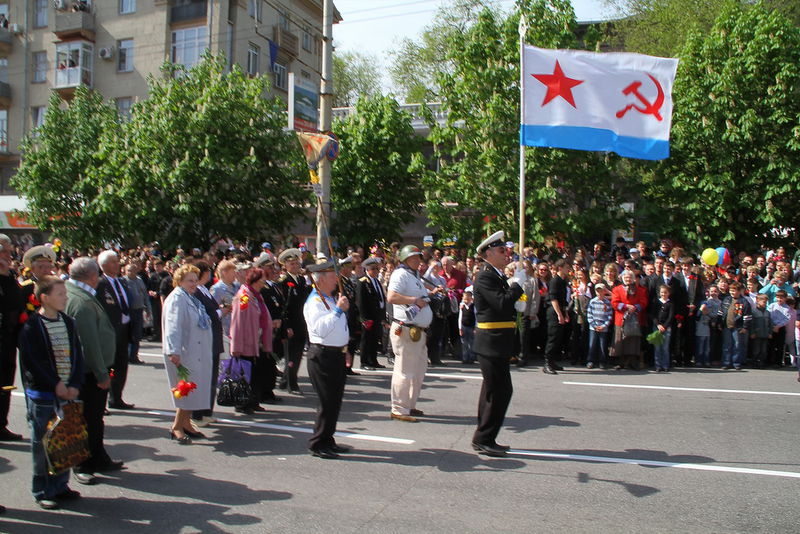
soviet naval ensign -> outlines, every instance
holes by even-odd
[[[523,120],[520,133],[521,145],[615,152],[624,157],[655,160],[667,158],[669,154],[669,137],[673,105],[671,93],[679,60],[628,53],[597,53],[574,50],[558,50],[542,49],[525,45],[523,61]]]

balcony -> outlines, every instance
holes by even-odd
[[[94,15],[87,11],[78,11],[74,12],[62,11],[57,11],[55,19],[55,28],[54,33],[58,38],[62,40],[79,37],[92,41],[95,39],[95,24]]]
[[[8,57],[11,53],[13,48],[13,35],[8,29],[0,28],[0,58],[4,58]]]
[[[282,52],[294,58],[298,57],[299,47],[299,38],[294,34],[281,27],[279,24],[274,27],[274,40],[279,48],[279,53]]]
[[[200,19],[205,19],[207,15],[207,0],[176,0],[172,5],[170,9],[170,23],[173,24]]]
[[[0,81],[0,108],[4,109],[8,109],[11,104],[11,88],[9,84],[5,82]]]

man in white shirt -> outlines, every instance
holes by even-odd
[[[346,352],[349,340],[349,332],[346,312],[351,304],[343,294],[336,301],[332,295],[337,286],[337,274],[332,261],[328,261],[308,266],[307,270],[313,277],[315,288],[308,297],[302,309],[308,331],[309,341],[309,349],[307,353],[307,367],[310,379],[319,399],[314,431],[309,441],[309,450],[313,456],[325,459],[335,459],[342,453],[347,453],[351,449],[336,444],[334,438],[343,395],[346,376]]]

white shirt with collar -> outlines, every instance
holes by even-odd
[[[303,312],[309,335],[309,342],[326,346],[337,347],[346,347],[349,342],[349,332],[347,322],[347,316],[337,305],[333,297],[321,294],[315,289],[309,296],[304,305]]]

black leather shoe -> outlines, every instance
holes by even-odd
[[[97,468],[96,471],[104,473],[118,471],[124,469],[124,461],[117,461],[109,460],[109,461]]]
[[[61,500],[66,501],[79,499],[81,496],[80,492],[68,488],[63,491],[54,497],[57,500]]]
[[[184,428],[183,431],[185,434],[191,438],[196,439],[203,439],[207,437],[201,432],[192,430],[188,430]]]
[[[489,445],[481,444],[474,442],[472,444],[472,448],[480,454],[486,455],[492,457],[505,457],[507,450],[496,445]]]
[[[363,370],[370,371],[374,371],[375,369],[375,368],[369,365],[361,365],[360,369],[361,368]]]
[[[2,428],[0,431],[0,441],[18,441],[22,440],[22,435],[14,433],[6,428]]]
[[[283,402],[283,399],[279,397],[275,396],[272,396],[274,397],[264,399],[262,402],[266,404],[278,404]]]
[[[339,458],[339,454],[338,454],[329,448],[318,449],[309,449],[312,456],[318,457],[324,459],[335,459]]]
[[[558,364],[556,363],[551,362],[549,365],[553,370],[559,371],[563,371],[564,368]]]
[[[500,449],[507,451],[511,449],[511,447],[507,445],[503,445],[495,443],[494,446]]]
[[[347,375],[352,376],[358,376],[361,374],[356,372],[352,369],[353,368],[348,367],[346,373]]]
[[[267,410],[259,405],[257,405],[252,408],[254,412],[267,412]]]
[[[410,411],[410,415],[416,417],[424,416],[425,415],[423,411],[421,410],[415,409],[411,409]]]
[[[351,452],[351,448],[347,446],[335,444],[328,448],[331,451],[338,454],[344,454],[349,453]]]
[[[519,359],[516,364],[518,368],[521,368],[526,366],[529,362],[525,359]]]
[[[144,365],[145,363],[144,361],[140,359],[135,359],[137,360],[133,360],[129,361],[129,365]]]
[[[381,364],[377,363],[373,366],[377,369],[384,369],[387,367]]]
[[[253,415],[254,411],[252,408],[248,407],[235,407],[235,411],[236,413],[240,413],[248,415]]]
[[[174,431],[170,431],[170,440],[176,440],[178,444],[183,445],[188,445],[192,443],[191,438],[187,435],[185,435],[181,437],[177,436]]]
[[[109,403],[108,406],[111,409],[126,410],[130,410],[134,409],[135,405],[123,402],[116,403]]]
[[[74,476],[77,482],[83,485],[93,485],[97,483],[97,478],[93,474],[87,473],[81,473],[75,472]]]
[[[542,369],[542,370],[545,374],[549,374],[554,375],[558,374],[555,369],[551,366],[549,365],[545,365]]]

